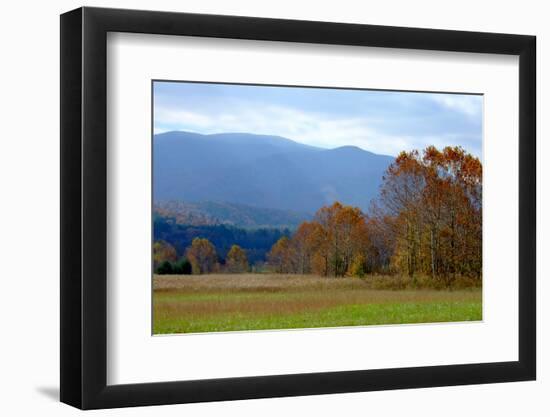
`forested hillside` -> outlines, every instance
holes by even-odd
[[[274,243],[284,236],[291,236],[290,229],[261,228],[249,230],[225,225],[186,225],[178,224],[171,220],[157,215],[154,221],[154,237],[155,241],[163,241],[168,243],[174,247],[179,257],[184,255],[186,248],[190,246],[194,238],[200,237],[208,239],[214,246],[219,260],[223,262],[232,245],[236,244],[245,250],[250,264],[264,261],[267,253],[271,248]]]

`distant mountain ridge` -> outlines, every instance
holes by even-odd
[[[385,171],[394,158],[389,156],[379,155],[351,146],[345,146],[333,149],[324,149],[298,143],[283,137],[242,133],[227,133],[208,135],[177,131],[154,135],[153,152],[154,203],[173,200],[194,203],[210,201],[298,212],[313,213],[321,207],[337,200],[366,210],[372,198],[376,197]]]
[[[154,204],[154,211],[155,215],[168,219],[172,219],[176,224],[197,226],[202,225],[225,225],[234,226],[242,228],[294,228],[304,221],[311,219],[312,215],[308,213],[303,213],[286,210],[259,208],[236,203],[212,202],[205,202],[191,203],[180,201],[168,201]]]

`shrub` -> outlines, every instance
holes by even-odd
[[[350,274],[353,276],[362,278],[365,276],[366,272],[366,261],[365,257],[361,254],[357,254],[354,258],[350,267]]]
[[[377,276],[369,276],[368,281],[373,289],[386,290],[401,290],[407,288],[410,282],[410,278],[397,275],[385,275]]]
[[[172,274],[174,269],[172,264],[170,261],[164,260],[157,268],[156,273],[161,275]]]
[[[476,278],[464,276],[458,276],[454,281],[452,285],[453,288],[455,289],[476,288],[480,288],[482,285],[482,280]]]
[[[450,288],[446,284],[445,280],[441,279],[433,279],[432,277],[425,275],[419,275],[414,277],[414,281],[411,277],[400,275],[367,275],[365,279],[372,289],[387,290],[420,289],[446,290],[474,288],[480,288],[482,284],[481,280],[469,277],[459,276],[455,278]]]
[[[192,273],[192,266],[190,262],[185,258],[181,258],[180,260],[176,262],[173,266],[173,272],[174,274],[187,275],[191,275]]]

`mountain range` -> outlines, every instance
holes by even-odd
[[[354,205],[366,210],[371,200],[377,196],[384,172],[393,161],[393,157],[375,154],[353,146],[345,146],[332,149],[326,149],[302,144],[283,137],[240,133],[226,133],[206,135],[180,131],[174,131],[155,135],[153,141],[153,166],[154,202],[182,201],[190,203],[209,202],[221,202],[247,206],[312,214],[321,207],[337,200],[345,204]]]
[[[255,207],[237,203],[217,202],[206,201],[193,203],[182,201],[169,200],[165,202],[155,203],[154,208],[155,217],[161,217],[178,225],[199,226],[206,225],[210,226],[219,225],[233,226],[248,229],[268,228],[293,229],[303,222],[311,219],[311,214],[294,211]]]

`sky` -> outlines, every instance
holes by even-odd
[[[375,153],[396,156],[401,152],[424,148],[431,144],[439,148],[458,145],[478,157],[482,157],[482,118],[483,96],[477,95],[404,92],[321,88],[285,87],[154,81],[154,133],[179,130],[206,134],[236,132],[284,136],[297,142],[329,149],[345,146],[356,146]]]

